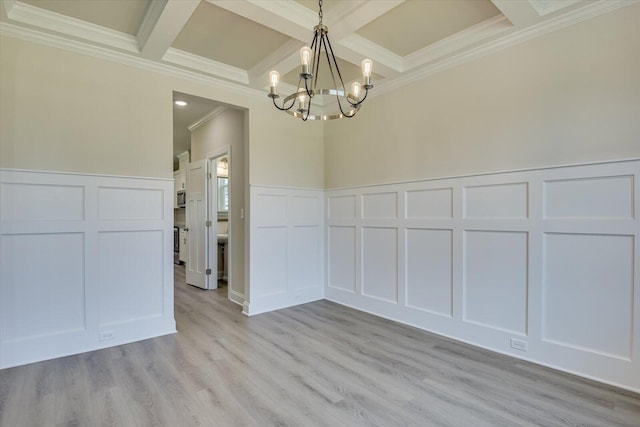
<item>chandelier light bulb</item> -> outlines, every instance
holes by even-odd
[[[278,83],[279,83],[280,75],[278,71],[277,71],[274,70],[269,73],[269,78],[271,87],[277,87]]]
[[[307,46],[305,46],[300,49],[300,54],[301,68],[300,77],[306,79],[311,78],[310,69],[310,64],[312,61],[312,50]]]
[[[301,65],[306,66],[304,65],[309,65],[311,61],[312,52],[310,48],[307,46],[305,46],[300,49],[300,55]]]
[[[373,67],[373,63],[372,60],[367,58],[362,61],[361,64],[362,69],[362,73],[365,78],[370,78],[372,74]]]
[[[303,112],[307,111],[306,105],[308,98],[306,91],[304,89],[300,88],[298,93],[299,93],[298,97],[297,97],[299,105],[298,110],[299,112]]]
[[[358,82],[353,82],[351,85],[351,92],[354,97],[358,100],[359,100],[362,89],[362,87],[360,83]]]
[[[280,74],[276,71],[274,70],[269,73],[270,87],[270,91],[269,96],[274,99],[279,97],[277,89],[277,86],[279,82]]]

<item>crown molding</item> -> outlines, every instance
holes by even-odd
[[[228,107],[224,106],[219,106],[206,115],[200,119],[196,121],[187,127],[190,132],[192,132],[201,126],[210,121],[221,114],[225,111],[229,109]]]
[[[11,0],[5,0],[3,4],[10,19],[29,25],[40,25],[48,30],[63,34],[56,34],[0,20],[0,35],[16,38],[135,67],[191,81],[199,82],[215,88],[250,97],[264,100],[266,91],[246,86],[249,82],[247,71],[175,49],[169,49],[164,58],[165,62],[157,62],[140,56],[136,37],[50,12]],[[480,24],[481,29],[486,24],[485,30],[497,31],[496,39],[486,42],[478,41],[480,45],[445,58],[436,58],[432,64],[401,76],[389,78],[386,82],[380,82],[368,97],[375,97],[422,79],[426,77],[506,48],[638,2],[639,0],[599,0],[584,6],[551,18],[521,30],[513,30],[500,37],[498,29],[500,21],[491,19]],[[367,55],[382,65],[400,72],[414,61],[425,61],[418,56],[440,51],[445,52],[454,46],[456,37],[442,46],[435,44],[408,56],[404,59],[355,34],[338,42],[342,49]],[[262,7],[280,2],[259,2],[251,0]],[[476,36],[480,38],[483,33],[479,27]],[[289,88],[282,83],[281,89],[286,92]],[[220,0],[208,0],[216,5]],[[295,4],[294,9],[306,7]],[[292,87],[291,94],[298,88]],[[244,2],[230,1],[235,4]],[[322,107],[314,103],[315,108]]]
[[[249,80],[248,74],[246,70],[235,67],[180,50],[170,47],[162,58],[163,61],[200,71],[208,74],[235,81],[239,83],[248,84]]]
[[[468,46],[490,38],[512,29],[512,25],[504,15],[499,14],[464,30],[436,42],[410,54],[402,58],[402,67],[403,71],[410,70],[461,50]]]
[[[254,98],[264,99],[266,92],[223,80],[197,72],[180,68],[166,63],[161,63],[130,54],[102,47],[56,35],[0,21],[0,35],[11,37],[93,57],[110,61],[190,81],[202,83],[215,88]]]
[[[640,2],[640,0],[599,0],[581,8],[555,17],[518,31],[515,31],[486,43],[410,73],[401,76],[391,81],[381,83],[370,96],[378,96],[423,79],[428,76],[438,73],[458,65],[463,64],[517,44],[530,40],[584,21],[613,11],[632,4]]]
[[[9,19],[22,23],[64,34],[81,39],[86,40],[130,52],[139,53],[138,40],[135,36],[90,23],[33,6],[18,1],[14,1],[8,4],[7,15]]]

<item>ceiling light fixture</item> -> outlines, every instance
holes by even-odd
[[[322,0],[319,0],[319,24],[313,28],[314,36],[310,47],[306,46],[300,49],[301,68],[297,91],[285,97],[279,106],[275,100],[280,97],[277,91],[280,75],[276,70],[269,72],[270,91],[268,95],[273,101],[275,107],[305,121],[309,119],[314,120],[327,120],[354,117],[372,87],[371,78],[374,63],[369,59],[364,59],[361,64],[363,79],[363,84],[355,81],[351,84],[350,91],[347,91],[328,37],[328,29],[323,23]],[[318,95],[335,95],[339,112],[328,114],[311,115],[311,100]],[[333,82],[333,89],[317,88],[318,78],[321,58],[324,54]],[[297,109],[293,108],[297,101]]]
[[[173,103],[178,106],[183,107],[187,105],[187,101],[177,100]]]

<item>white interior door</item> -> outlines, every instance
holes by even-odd
[[[208,160],[203,160],[190,163],[187,170],[186,201],[186,223],[188,231],[187,240],[186,281],[189,284],[208,290],[207,262],[208,258],[208,228],[206,222],[208,217],[207,206],[207,190]]]

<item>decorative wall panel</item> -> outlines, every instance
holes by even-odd
[[[101,327],[148,318],[162,316],[163,312],[164,287],[163,269],[164,253],[170,250],[163,245],[163,232],[156,230],[151,231],[135,231],[101,232],[98,238],[100,282],[100,321]]]
[[[352,292],[356,291],[356,228],[344,226],[328,226],[328,286]]]
[[[512,184],[501,184],[493,185],[471,186],[464,188],[464,218],[470,218],[501,219],[511,218],[524,219],[528,217],[528,183],[514,183]]]
[[[636,214],[640,208],[640,159],[606,163],[489,174],[344,189],[327,190],[327,280],[324,294],[327,299],[476,345],[627,388],[640,391],[640,243],[640,220]],[[362,202],[357,207],[351,203],[354,199]]]
[[[10,182],[0,184],[0,213],[4,221],[84,221],[85,202],[84,197],[84,187],[77,185],[56,185],[39,183],[35,182],[26,183]],[[37,175],[33,178],[43,178],[47,175]]]
[[[356,215],[356,199],[354,195],[347,196],[328,197],[328,219],[354,219]]]
[[[558,344],[601,353],[630,360],[632,349],[634,272],[634,236],[614,235],[565,234],[546,234],[544,240],[543,325],[543,339]]]
[[[366,296],[375,298],[395,303],[398,301],[398,295],[397,264],[398,257],[397,252],[397,229],[393,228],[385,228],[363,227],[362,232],[362,294]]]
[[[464,320],[516,334],[526,335],[527,305],[527,233],[516,232],[466,231],[464,239],[464,302]]]
[[[406,230],[406,303],[407,307],[423,310],[449,317],[452,315],[453,270],[452,247],[452,230],[419,229],[410,228]]]
[[[159,189],[117,188],[98,188],[99,208],[99,220],[162,220],[164,200],[163,199],[163,191]],[[121,208],[126,205],[126,209]]]
[[[372,219],[392,219],[397,217],[397,194],[395,193],[382,193],[366,194],[362,195],[362,217]]]
[[[599,219],[630,219],[634,217],[634,198],[633,175],[589,178],[558,180],[552,180],[544,182],[544,218],[549,219],[569,219],[576,218]]]
[[[23,234],[3,236],[0,251],[0,279],[2,283],[1,322],[3,339],[7,342],[32,339],[42,336],[73,332],[85,329],[85,280],[84,263],[85,253],[83,233],[51,233],[49,234]]]
[[[173,184],[170,180],[8,170],[0,170],[0,344],[0,368],[4,368],[97,349],[175,332],[173,313],[173,269],[172,200]]]
[[[452,188],[443,188],[445,189],[411,190],[406,192],[406,218],[411,219],[448,219],[453,216],[452,195]]]
[[[250,271],[249,297],[245,299],[244,310],[245,314],[251,315],[312,301],[322,298],[324,293],[324,200],[322,191],[251,186]]]

